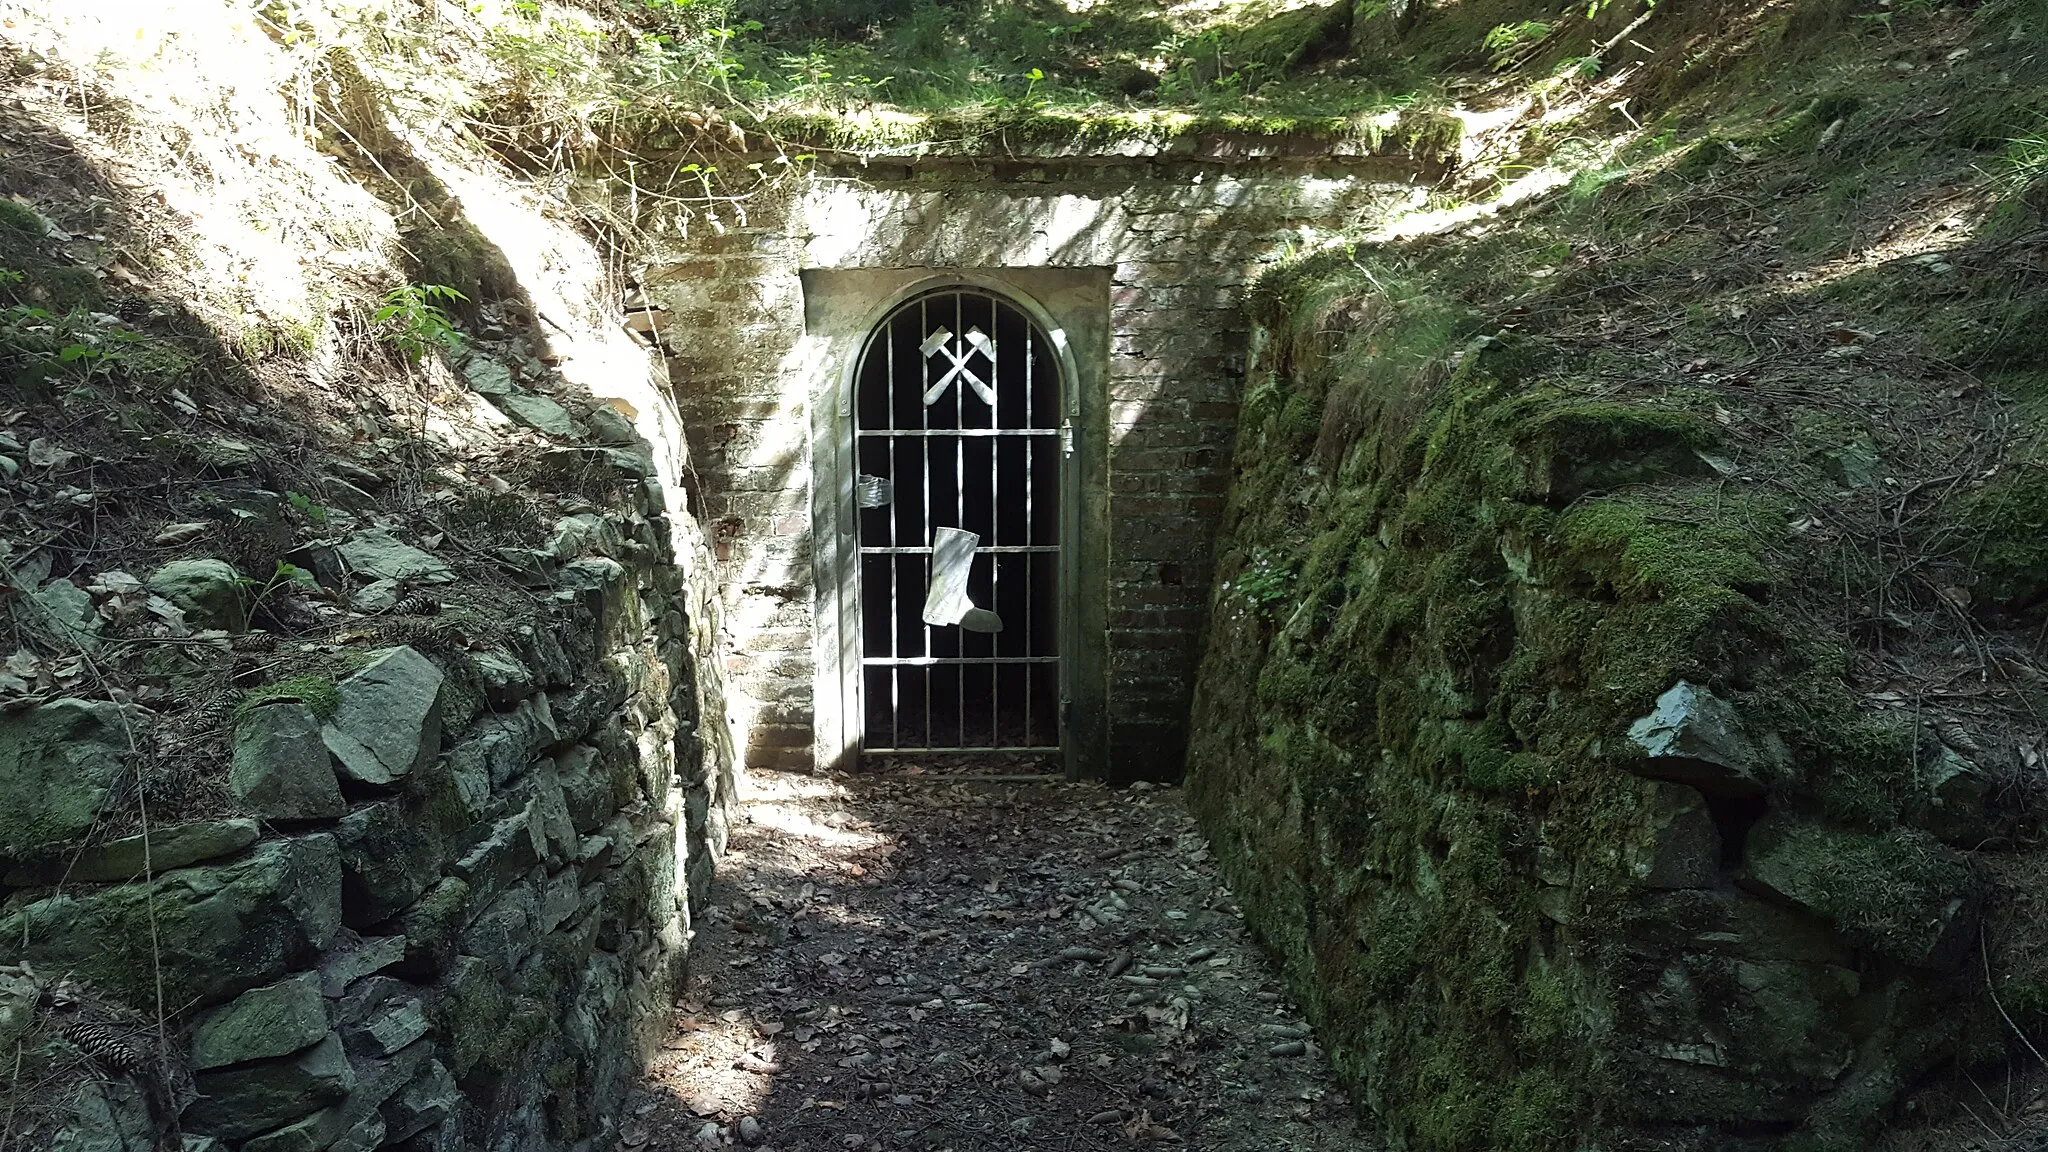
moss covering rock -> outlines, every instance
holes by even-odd
[[[77,837],[91,827],[123,770],[123,758],[134,744],[138,720],[113,703],[78,700],[58,700],[22,711],[0,714],[0,857],[17,856],[44,845]]]
[[[131,1004],[155,1004],[160,993],[166,1004],[211,1004],[283,976],[290,967],[305,963],[332,942],[341,925],[341,880],[338,854],[330,835],[264,841],[242,860],[220,866],[179,869],[142,883],[69,891],[13,902],[0,924],[9,939],[26,942],[21,957],[40,966],[62,966]]]
[[[1908,1083],[1954,1050],[1961,992],[1937,974],[1974,933],[1977,885],[1965,860],[1923,832],[1888,827],[1902,812],[1891,743],[1851,703],[1832,643],[1780,608],[1772,550],[1787,511],[1770,493],[1726,490],[1715,462],[1727,449],[1708,411],[1683,398],[1592,391],[1567,346],[1495,329],[1394,256],[1372,266],[1349,250],[1296,261],[1256,286],[1254,348],[1189,759],[1190,800],[1253,927],[1277,951],[1339,1069],[1403,1147],[1425,1150],[1628,1147],[1654,1130],[1664,1148],[1709,1149],[1723,1133],[1763,1126],[1829,1147],[1856,1146]]]

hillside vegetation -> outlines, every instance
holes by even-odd
[[[1903,1120],[1957,1127],[1891,1139],[1918,1148],[2034,1146],[2033,1088],[1987,1099],[1970,1085],[2039,1074],[2043,711],[2048,708],[2044,295],[2042,108],[2048,105],[2048,9],[2010,2],[1973,8],[1659,5],[1585,75],[1543,29],[1469,105],[1500,117],[1469,140],[1462,179],[1419,210],[1271,273],[1255,292],[1256,347],[1190,763],[1192,798],[1248,908],[1318,1011],[1336,1059],[1404,1147],[1438,1149],[1600,1146],[1865,1148]]]
[[[226,765],[234,719],[267,700],[319,710],[372,644],[471,653],[546,626],[555,563],[668,543],[699,664],[713,668],[717,628],[677,418],[642,349],[619,328],[664,228],[721,228],[801,187],[816,160],[1157,148],[1207,134],[1405,153],[1433,180],[1273,268],[1246,293],[1256,328],[1189,768],[1189,796],[1248,920],[1284,969],[1342,1077],[1394,1146],[1419,1150],[2033,1148],[2048,1134],[2048,843],[2048,0],[1270,2],[1122,0],[170,0],[152,4],[0,4],[0,568],[8,638],[0,710],[11,717],[74,696],[151,713],[64,859],[166,821],[234,816]],[[451,578],[369,590],[317,579],[315,556],[350,532],[401,537]],[[133,1030],[165,1029],[189,1008],[131,951],[109,976]],[[493,1033],[489,984],[459,1021],[472,1088],[515,1066],[526,1032]],[[36,884],[65,871],[41,842],[0,848]],[[49,1084],[16,1075],[8,1099],[32,1127]],[[605,517],[675,532],[651,546],[590,525]],[[226,566],[159,589],[142,578],[191,560]],[[595,1110],[570,1060],[555,1090]],[[485,713],[482,679],[462,686],[466,720]],[[59,1044],[53,1078],[90,1069]]]

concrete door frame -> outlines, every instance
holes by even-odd
[[[811,515],[814,576],[814,760],[820,769],[852,769],[863,737],[860,579],[855,497],[854,394],[860,358],[871,334],[903,303],[930,292],[955,288],[992,293],[1015,306],[1044,331],[1057,359],[1064,410],[1061,521],[1061,726],[1064,768],[1070,778],[1101,778],[1107,759],[1107,429],[1108,269],[940,269],[806,270],[803,275],[806,323],[800,362],[810,381]]]

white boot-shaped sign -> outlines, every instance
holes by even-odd
[[[925,623],[937,626],[959,626],[968,631],[989,633],[1002,632],[1002,621],[996,613],[974,606],[969,597],[967,586],[974,556],[980,542],[977,534],[950,527],[938,527],[935,532],[932,560],[932,574],[923,615]]]

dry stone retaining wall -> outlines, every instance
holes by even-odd
[[[58,1107],[56,1147],[143,1152],[181,1107],[187,1150],[588,1149],[602,1142],[682,969],[692,891],[701,896],[723,842],[732,782],[722,737],[700,738],[699,661],[711,652],[713,608],[672,561],[660,494],[630,452],[610,461],[637,472],[638,507],[565,518],[532,583],[547,589],[546,612],[514,628],[515,641],[495,649],[385,647],[338,680],[309,679],[245,705],[233,725],[235,816],[170,825],[94,847],[38,855],[31,846],[84,836],[133,747],[148,744],[148,714],[107,701],[58,700],[0,719],[0,776],[14,801],[0,815],[1,938],[20,943],[26,966],[0,970],[0,1042],[59,1034],[110,1074]],[[167,1046],[137,1010],[160,1002],[172,1021]],[[115,1048],[94,1049],[95,1025]]]

